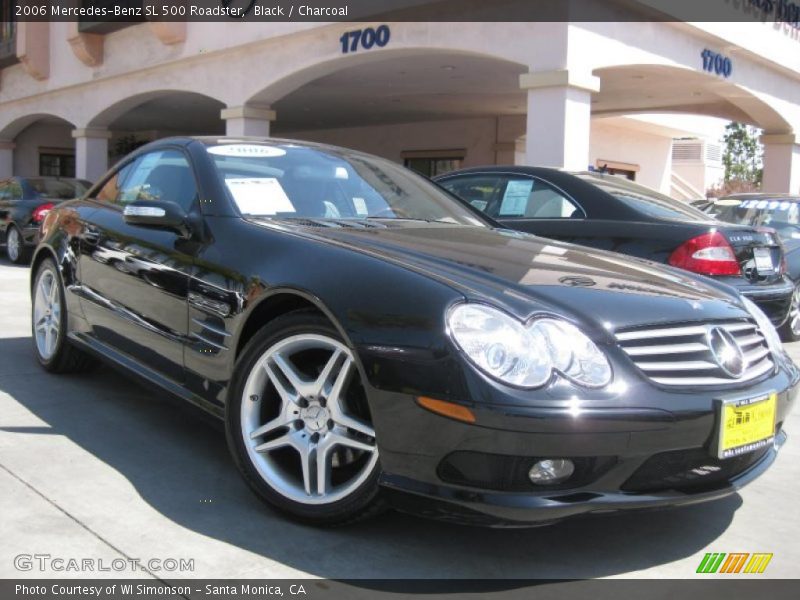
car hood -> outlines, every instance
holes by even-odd
[[[306,221],[289,225],[290,229],[307,236],[368,254],[438,279],[457,289],[472,301],[483,301],[501,307],[523,319],[539,312],[553,312],[585,321],[607,330],[646,324],[745,317],[734,288],[669,267],[619,254],[554,241],[514,231],[433,223],[403,221],[385,222]]]

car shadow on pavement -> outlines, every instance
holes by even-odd
[[[38,434],[64,436],[125,477],[144,501],[176,525],[316,576],[341,579],[358,578],[451,578],[525,579],[591,578],[624,574],[686,558],[708,546],[727,529],[742,501],[737,494],[713,503],[665,511],[579,518],[546,527],[531,529],[480,529],[437,522],[392,512],[354,526],[335,529],[317,529],[296,524],[275,513],[258,501],[240,478],[228,454],[222,430],[146,390],[106,367],[85,375],[53,376],[40,370],[32,354],[30,338],[0,338],[0,355],[5,363],[0,371],[0,393],[5,393],[44,422],[46,426],[12,426],[0,416],[0,436],[12,438],[4,444],[25,444],[24,435]],[[70,486],[86,486],[84,479],[75,479]],[[59,462],[58,453],[49,458]],[[58,468],[69,470],[68,462]]]
[[[21,264],[16,264],[10,261],[7,257],[5,248],[5,244],[0,244],[0,266],[13,268],[20,269],[29,269],[30,265],[29,263]]]

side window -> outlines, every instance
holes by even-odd
[[[138,200],[167,201],[176,203],[188,212],[196,200],[198,195],[194,176],[188,161],[181,151],[173,150],[161,150],[144,154],[125,166],[108,180],[100,189],[95,196],[97,200],[122,205]]]
[[[121,183],[117,202],[124,205],[137,200],[161,201],[174,202],[188,212],[197,199],[198,194],[195,179],[190,165],[183,153],[177,150],[161,150],[142,155],[131,166],[130,172]]]
[[[0,200],[11,201],[21,200],[23,195],[22,187],[16,180],[10,180],[0,183]]]
[[[11,197],[14,200],[22,200],[24,195],[22,185],[17,181],[12,181],[10,185]]]
[[[553,187],[541,180],[528,177],[505,177],[497,200],[496,215],[499,218],[560,219],[565,218],[583,218],[583,212],[574,203]]]
[[[110,178],[106,182],[95,194],[94,197],[98,201],[110,203],[117,203],[119,195],[119,189],[120,185],[125,179],[135,163],[129,163],[119,170]]]
[[[464,200],[480,211],[491,214],[490,209],[496,198],[501,178],[495,175],[470,175],[466,176],[455,177],[440,182],[440,185],[455,195]]]

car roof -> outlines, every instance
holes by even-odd
[[[760,192],[754,193],[741,193],[726,195],[719,198],[716,200],[731,199],[739,199],[743,200],[747,199],[752,200],[758,200],[762,199],[769,200],[777,199],[786,200],[800,201],[800,196],[784,193],[778,193],[772,194]]]
[[[199,142],[206,146],[210,146],[239,143],[244,144],[288,146],[319,149],[326,149],[358,153],[362,152],[349,148],[334,145],[295,139],[272,137],[250,136],[177,136],[158,139],[146,145],[150,147],[158,145],[184,145],[193,142]]]

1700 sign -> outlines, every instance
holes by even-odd
[[[716,74],[726,78],[728,78],[732,75],[733,65],[731,59],[721,54],[705,49],[701,54],[703,61],[703,69],[707,72]]]
[[[389,42],[391,34],[389,27],[386,25],[382,25],[376,28],[369,27],[362,29],[346,32],[340,37],[341,49],[342,54],[352,53],[361,50],[369,50],[375,47],[385,47]]]

